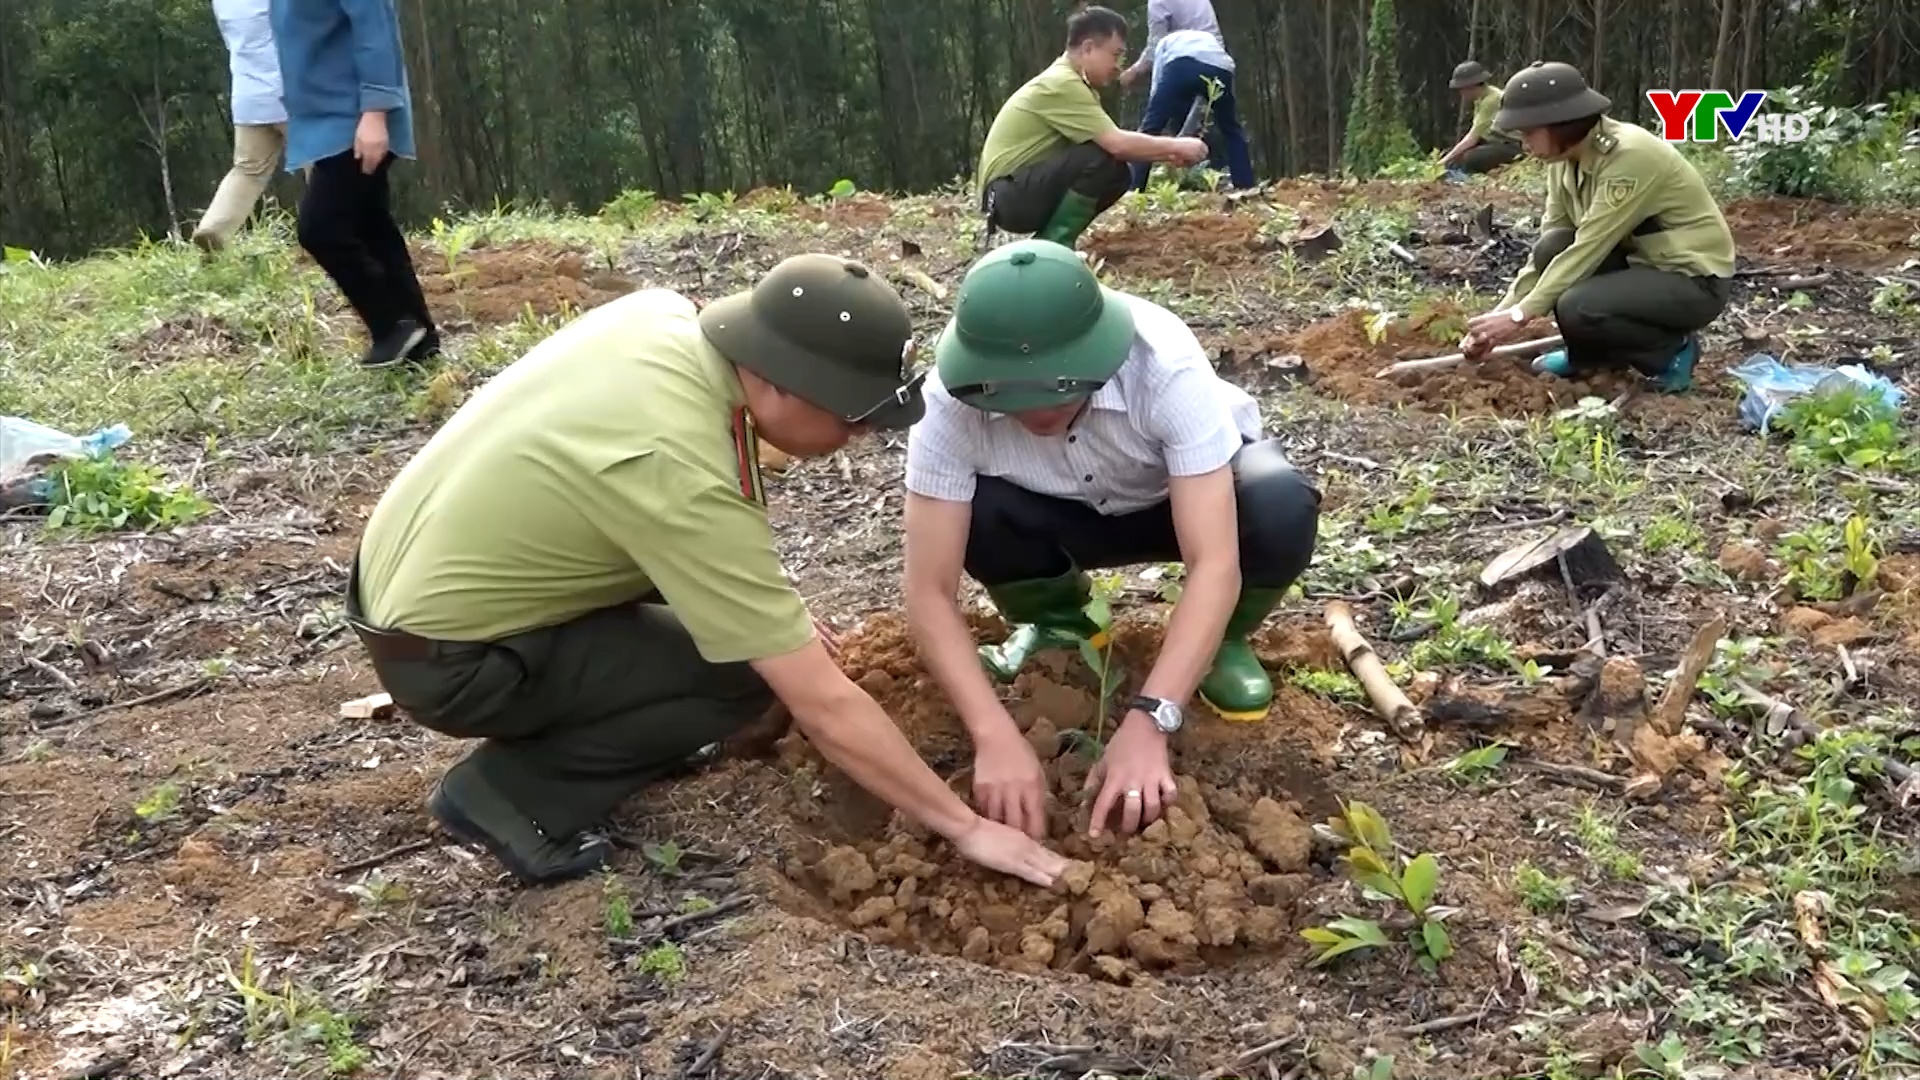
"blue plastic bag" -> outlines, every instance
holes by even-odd
[[[1871,390],[1889,406],[1897,410],[1906,395],[1890,381],[1856,364],[1827,367],[1816,365],[1783,364],[1771,355],[1760,352],[1728,372],[1748,388],[1739,405],[1739,417],[1749,430],[1768,435],[1772,420],[1781,409],[1798,397],[1829,392],[1837,388],[1855,386]]]
[[[77,437],[23,418],[0,416],[0,507],[41,504],[52,494],[51,481],[44,474],[44,466],[56,460],[104,456],[130,439],[132,434],[127,425],[119,424],[98,430],[84,437]]]

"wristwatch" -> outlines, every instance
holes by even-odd
[[[1183,711],[1179,705],[1169,700],[1143,695],[1137,695],[1130,700],[1129,708],[1147,714],[1153,721],[1157,730],[1164,734],[1173,734],[1183,726]]]

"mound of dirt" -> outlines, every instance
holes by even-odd
[[[1087,251],[1111,267],[1144,277],[1186,279],[1197,266],[1238,267],[1253,264],[1270,252],[1274,245],[1260,235],[1260,220],[1246,214],[1196,212],[1163,220],[1136,223],[1095,233],[1086,240]]]
[[[1865,269],[1893,267],[1920,252],[1920,211],[1905,209],[1870,209],[1815,200],[1765,197],[1736,200],[1723,209],[1741,255],[1763,265],[1777,263],[1806,268],[1818,263]]]
[[[1123,983],[1145,974],[1186,974],[1297,946],[1294,915],[1317,880],[1309,870],[1312,842],[1309,822],[1328,800],[1318,791],[1299,801],[1264,784],[1293,770],[1271,769],[1244,752],[1217,753],[1234,740],[1276,741],[1280,729],[1231,725],[1203,715],[1174,742],[1177,796],[1158,821],[1134,836],[1087,837],[1092,793],[1084,785],[1093,760],[1080,736],[1098,715],[1097,695],[1042,666],[1016,679],[1011,712],[1036,750],[1052,788],[1049,842],[1073,862],[1065,878],[1046,891],[980,869],[841,778],[796,737],[783,749],[800,774],[830,772],[834,778],[796,796],[795,816],[810,838],[797,847],[782,869],[819,909],[814,912],[888,946],[947,955],[1023,973],[1075,973]],[[849,673],[886,707],[907,736],[935,767],[947,772],[971,760],[964,729],[917,661],[901,619],[880,615],[842,639],[842,661]]]
[[[1237,356],[1296,354],[1304,359],[1309,381],[1320,390],[1354,403],[1409,406],[1433,412],[1512,415],[1537,414],[1568,407],[1591,395],[1610,399],[1644,380],[1633,372],[1598,371],[1580,379],[1560,379],[1534,374],[1524,359],[1492,359],[1404,377],[1399,381],[1377,377],[1377,371],[1398,360],[1441,355],[1455,351],[1470,314],[1452,304],[1436,304],[1430,309],[1391,321],[1376,343],[1367,332],[1371,313],[1358,309],[1312,324],[1292,335],[1241,335],[1226,345]],[[1696,371],[1696,393],[1725,367],[1709,351]],[[1520,340],[1551,335],[1555,330],[1550,320],[1538,320],[1525,329]]]
[[[551,316],[566,311],[576,315],[633,291],[635,283],[615,273],[589,271],[584,255],[539,242],[526,241],[470,249],[457,254],[451,265],[442,253],[430,250],[417,251],[414,256],[423,291],[436,318],[458,316],[482,325],[500,325],[520,319],[529,311],[538,316]]]

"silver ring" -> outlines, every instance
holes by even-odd
[[[1125,792],[1125,797],[1128,799],[1138,799],[1142,797],[1142,792],[1138,790],[1130,790]]]

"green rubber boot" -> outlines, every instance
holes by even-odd
[[[1270,678],[1251,648],[1247,638],[1279,603],[1285,589],[1244,586],[1224,630],[1222,643],[1215,655],[1212,666],[1200,683],[1199,694],[1206,704],[1224,719],[1239,722],[1255,722],[1265,718],[1274,693]]]
[[[1091,224],[1099,209],[1097,201],[1083,194],[1069,190],[1063,197],[1047,223],[1035,234],[1035,238],[1054,242],[1070,248],[1074,247],[1080,234]]]
[[[1104,602],[1093,601],[1089,574],[1075,570],[1059,577],[1007,583],[989,587],[986,593],[1012,630],[1002,644],[981,646],[979,651],[986,669],[1001,682],[1011,682],[1033,654],[1050,649],[1070,649],[1078,651],[1097,675],[1105,679],[1106,658],[1104,653],[1112,620]]]

